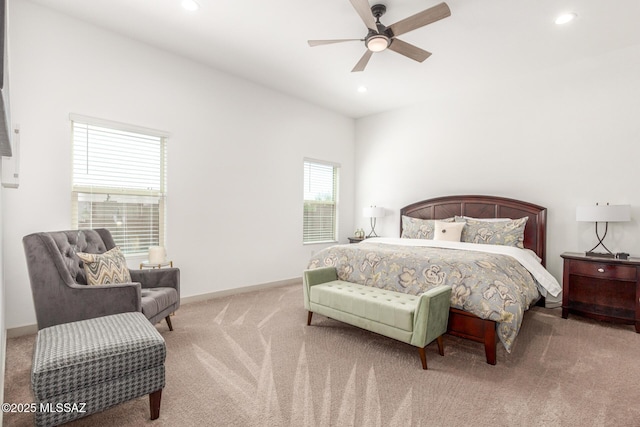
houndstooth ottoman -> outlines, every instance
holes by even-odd
[[[158,419],[162,389],[165,385],[165,365],[166,349],[164,339],[141,312],[130,312],[57,325],[43,329],[38,332],[34,351],[31,380],[36,403],[35,421],[37,426],[50,426],[60,424],[98,412],[123,402],[148,394],[150,398],[151,419]]]

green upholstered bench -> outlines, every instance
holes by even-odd
[[[433,341],[437,340],[440,355],[444,355],[442,335],[446,332],[450,305],[451,286],[439,286],[416,296],[338,280],[336,269],[332,266],[304,271],[303,277],[304,307],[309,311],[307,325],[311,324],[312,316],[314,312],[418,347],[423,369],[428,369],[424,347]]]

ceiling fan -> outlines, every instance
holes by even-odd
[[[368,0],[349,0],[352,5],[368,29],[368,33],[364,39],[309,40],[308,44],[312,47],[350,41],[364,41],[367,50],[352,70],[352,72],[363,71],[373,53],[389,49],[416,61],[422,62],[429,57],[432,53],[396,38],[398,36],[435,22],[451,15],[448,5],[444,2],[397,22],[389,26],[385,26],[380,23],[380,18],[386,11],[386,5],[379,4],[369,7]]]

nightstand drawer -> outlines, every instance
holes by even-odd
[[[617,265],[595,262],[584,262],[572,260],[570,263],[569,273],[572,274],[597,278],[636,281],[636,267],[634,266]]]

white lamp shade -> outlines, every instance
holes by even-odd
[[[576,208],[576,221],[591,222],[627,222],[631,220],[631,210],[630,205],[594,205],[592,206],[580,206]]]
[[[363,208],[363,216],[369,218],[375,218],[384,217],[385,213],[384,208],[380,207],[372,206],[368,207]]]
[[[149,248],[148,261],[152,264],[163,264],[166,260],[166,251],[164,247],[160,246],[150,246]]]

